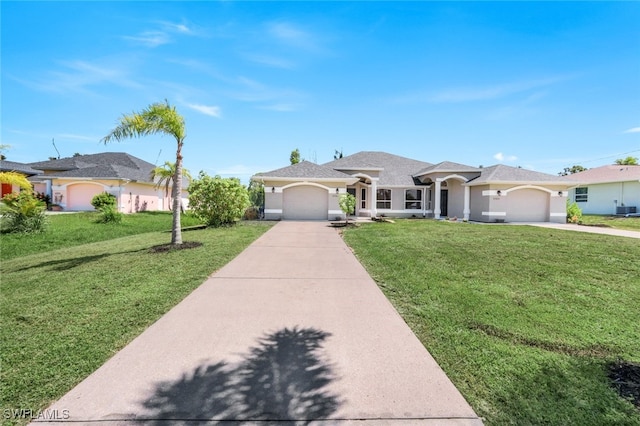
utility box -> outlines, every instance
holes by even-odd
[[[636,206],[620,206],[616,207],[616,214],[619,215],[634,214],[638,211],[637,210]]]

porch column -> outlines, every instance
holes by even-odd
[[[372,179],[370,188],[371,192],[370,199],[371,207],[370,209],[371,213],[371,217],[374,218],[377,216],[377,185],[376,181]]]
[[[434,205],[434,219],[440,219],[441,209],[440,205],[441,199],[440,200],[441,187],[441,183],[440,179],[436,179],[435,184]]]
[[[45,194],[48,195],[50,197],[52,204],[53,202],[52,183],[53,182],[49,179],[45,180],[45,187],[46,185]]]
[[[467,221],[469,220],[470,210],[469,206],[470,202],[470,189],[468,186],[464,186],[464,199],[463,216],[463,220]]]

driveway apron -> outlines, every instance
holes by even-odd
[[[284,221],[277,224],[107,362],[43,413],[58,420],[105,425],[118,424],[310,424],[437,424],[478,425],[482,422],[395,310],[334,229],[325,222],[302,222]]]

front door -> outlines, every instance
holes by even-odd
[[[440,198],[440,202],[441,216],[445,216],[444,217],[448,216],[448,190],[446,189],[441,189]]]

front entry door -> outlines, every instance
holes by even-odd
[[[444,217],[448,216],[448,190],[446,189],[441,189],[440,198],[440,202],[441,216],[445,216]]]

